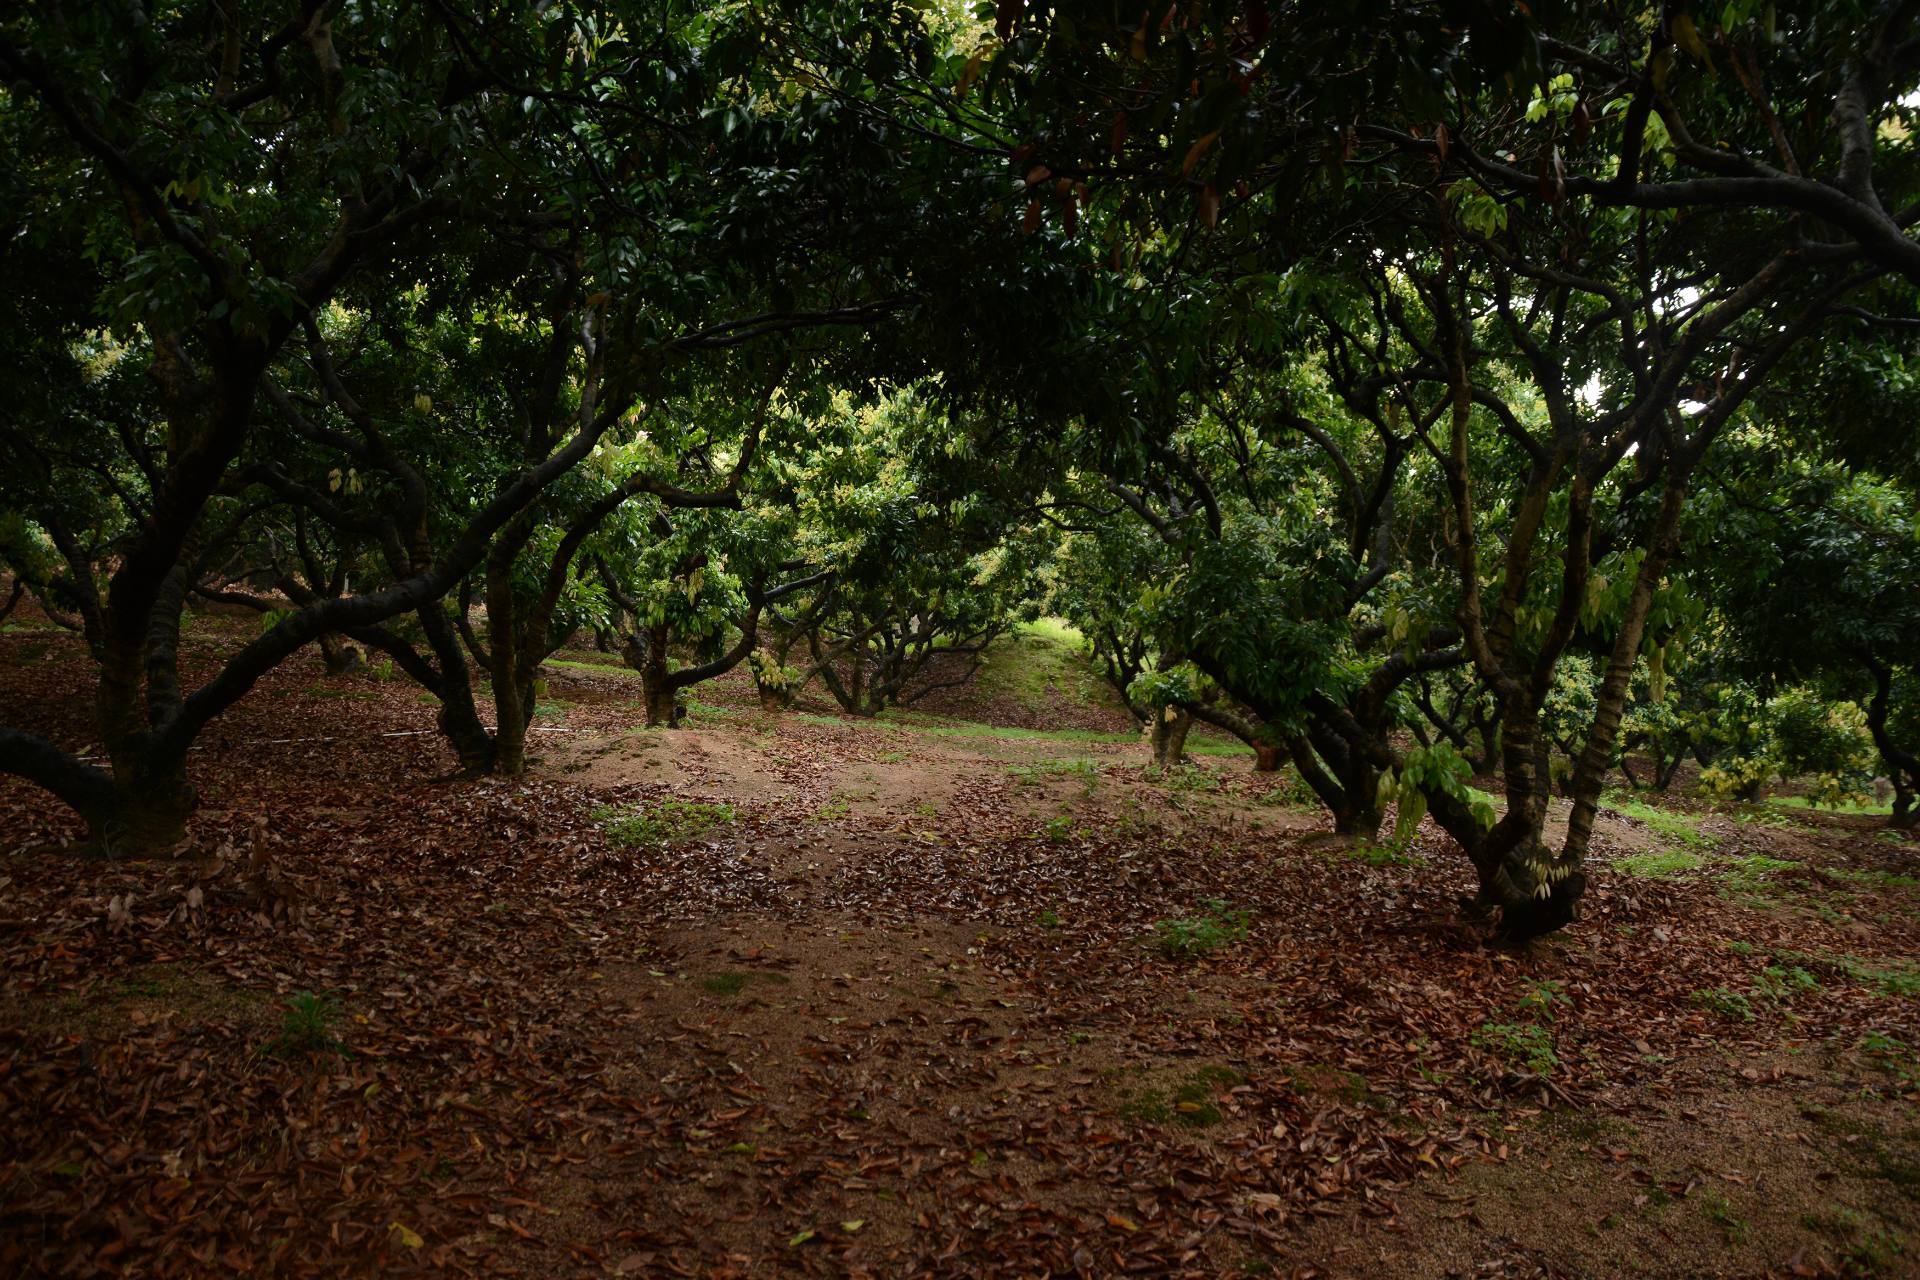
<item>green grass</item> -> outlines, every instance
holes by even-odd
[[[843,728],[864,724],[884,730],[955,738],[1107,745],[1136,744],[1142,740],[1138,733],[1072,729],[1044,730],[996,726],[930,713],[890,708],[867,720],[805,712],[795,714],[795,719],[803,723]],[[1189,739],[1186,746],[1188,754],[1225,757],[1253,755],[1252,750],[1236,740]]]
[[[1176,1083],[1171,1089],[1147,1088],[1129,1097],[1120,1108],[1121,1116],[1135,1121],[1154,1124],[1177,1123],[1190,1128],[1202,1128],[1217,1125],[1224,1117],[1216,1101],[1222,1094],[1245,1083],[1245,1077],[1235,1069],[1221,1065],[1207,1065],[1199,1068]]]
[[[1418,867],[1426,865],[1427,860],[1423,856],[1389,846],[1361,842],[1345,852],[1346,857],[1374,867]]]
[[[1887,889],[1911,889],[1920,888],[1920,877],[1877,870],[1838,868],[1828,868],[1826,873],[1837,879],[1874,888]]]
[[[1013,766],[1008,769],[1008,774],[1020,787],[1037,785],[1052,777],[1072,778],[1081,782],[1090,790],[1097,784],[1099,776],[1099,762],[1088,758],[1073,758],[1051,761],[1045,761],[1029,766]]]
[[[1806,810],[1845,815],[1866,816],[1890,816],[1892,812],[1891,800],[1885,804],[1863,803],[1844,801],[1836,805],[1814,804],[1810,798],[1802,796],[1776,796],[1766,798],[1765,804],[1788,808]]]
[[[1734,1213],[1731,1205],[1725,1196],[1709,1189],[1702,1194],[1702,1210],[1704,1215],[1718,1227],[1730,1247],[1736,1247],[1745,1243],[1750,1234],[1750,1225]]]
[[[718,827],[731,825],[737,817],[731,805],[677,800],[665,800],[623,810],[601,805],[590,811],[589,818],[601,827],[610,841],[623,846],[659,846],[696,836]]]
[[[549,657],[541,665],[590,672],[600,675],[617,675],[638,681],[642,678],[641,673],[616,660],[604,663],[567,660]]]
[[[1729,868],[1724,878],[1727,890],[1738,894],[1761,895],[1778,892],[1778,887],[1768,878],[1771,872],[1790,869],[1798,865],[1791,861],[1754,854],[1728,859],[1725,864]]]
[[[1008,696],[1031,710],[1042,710],[1050,696],[1088,704],[1118,704],[1116,700],[1090,666],[1081,633],[1059,618],[1045,618],[1017,625],[990,646],[974,682],[984,693]]]
[[[1224,899],[1208,899],[1201,903],[1201,911],[1194,916],[1159,920],[1154,925],[1154,944],[1164,955],[1174,959],[1193,959],[1245,939],[1248,933],[1248,912],[1232,908]]]
[[[1035,832],[1035,837],[1054,844],[1087,834],[1084,829],[1076,827],[1071,815],[1060,815],[1046,820],[1039,831]]]
[[[1900,959],[1878,958],[1869,960],[1847,954],[1802,952],[1782,950],[1775,952],[1776,959],[1799,964],[1816,970],[1826,969],[1860,985],[1875,989],[1887,995],[1906,997],[1920,995],[1920,963]]]
[[[1798,996],[1818,993],[1821,988],[1817,979],[1805,967],[1770,965],[1755,979],[1754,990],[1757,997],[1779,1004],[1789,1003]]]
[[[1698,829],[1699,819],[1663,810],[1617,793],[1611,793],[1603,799],[1604,807],[1624,817],[1636,820],[1678,843],[1700,850],[1711,849],[1718,843],[1716,839]]]
[[[342,1013],[339,1007],[330,995],[301,992],[290,997],[284,1007],[281,1032],[266,1048],[269,1055],[285,1059],[312,1058],[341,1053],[345,1047],[332,1032]]]
[[[1538,1075],[1550,1075],[1558,1064],[1551,1031],[1536,1023],[1511,1024],[1487,1022],[1470,1035],[1470,1042],[1515,1065],[1524,1065]]]
[[[1652,878],[1669,878],[1702,868],[1705,861],[1699,854],[1684,850],[1671,850],[1658,852],[1628,855],[1615,858],[1611,864],[1612,869],[1622,874]]]
[[[1745,994],[1725,987],[1697,989],[1691,996],[1692,1002],[1726,1019],[1743,1022],[1754,1022],[1755,1016],[1751,1002]]]

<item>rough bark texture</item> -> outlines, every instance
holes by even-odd
[[[1897,829],[1909,829],[1920,825],[1920,806],[1916,806],[1916,792],[1920,792],[1920,757],[1894,741],[1888,729],[1893,674],[1890,667],[1875,662],[1870,668],[1875,682],[1875,691],[1868,705],[1868,727],[1876,747],[1888,769],[1894,795],[1889,825]]]
[[[1164,708],[1153,719],[1150,729],[1150,738],[1155,766],[1163,768],[1176,766],[1183,762],[1185,743],[1191,727],[1193,717],[1186,709],[1171,705]]]

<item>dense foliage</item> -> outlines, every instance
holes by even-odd
[[[1830,799],[1891,785],[1893,822],[1913,823],[1920,782],[1920,563],[1913,422],[1920,405],[1920,51],[1914,4],[1376,4],[1354,8],[1078,4],[669,6],[623,1],[455,9],[267,0],[183,0],[150,6],[29,7],[0,21],[0,260],[14,285],[0,395],[0,551],[11,593],[87,636],[102,765],[21,725],[0,726],[0,767],[52,790],[113,850],[173,849],[195,802],[187,749],[266,672],[309,643],[341,666],[374,652],[423,687],[464,770],[518,775],[545,659],[577,636],[622,653],[644,676],[648,722],[673,724],[685,689],[745,663],[772,709],[815,681],[850,713],[869,716],[970,676],[994,638],[1044,608],[1069,618],[1168,764],[1194,718],[1291,764],[1345,834],[1368,840],[1432,816],[1479,872],[1480,906],[1520,938],[1574,919],[1595,815],[1613,773],[1667,787],[1690,760],[1725,797],[1803,777]],[[258,609],[260,634],[215,671],[182,670],[180,619],[200,599]]]

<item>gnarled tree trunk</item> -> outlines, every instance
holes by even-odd
[[[1155,766],[1162,768],[1177,766],[1183,761],[1185,744],[1193,719],[1192,714],[1183,707],[1170,704],[1160,709],[1149,725],[1149,735]]]

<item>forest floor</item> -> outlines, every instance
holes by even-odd
[[[1472,884],[1462,858],[1434,833],[1404,852],[1342,848],[1287,774],[1259,775],[1238,745],[1202,737],[1190,766],[1161,774],[1059,635],[1038,628],[1010,641],[979,682],[916,713],[856,722],[817,706],[768,716],[742,678],[699,687],[688,728],[638,729],[638,681],[595,653],[552,663],[532,775],[521,781],[435,782],[450,767],[419,689],[375,672],[333,678],[302,654],[216,725],[193,761],[203,800],[185,858],[147,863],[75,854],[71,821],[31,788],[0,780],[0,1274],[499,1275],[1811,1276],[1920,1274],[1920,873],[1915,849],[1867,817],[1618,797],[1602,817],[1584,919],[1524,950],[1493,948],[1456,908]],[[0,636],[0,719],[87,744],[84,654],[65,633],[11,628]],[[235,640],[226,622],[196,619],[187,647],[204,665]]]

